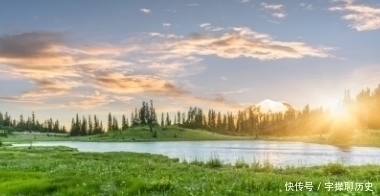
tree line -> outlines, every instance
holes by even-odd
[[[236,115],[231,112],[222,113],[210,108],[206,113],[200,107],[190,107],[187,113],[178,111],[174,116],[170,116],[169,113],[161,113],[160,123],[158,123],[156,111],[152,99],[149,103],[144,101],[140,109],[136,108],[131,114],[130,120],[123,114],[121,120],[121,125],[119,125],[117,117],[110,113],[108,114],[107,131],[126,130],[130,127],[137,126],[148,126],[151,132],[155,126],[159,126],[164,127],[172,125],[177,125],[185,128],[196,129],[204,129],[216,133],[232,135],[249,135],[258,137],[268,135],[300,135],[323,134],[328,132],[337,124],[331,116],[331,111],[320,108],[312,109],[307,105],[301,110],[290,109],[284,113],[261,113],[259,108],[253,107],[238,111]],[[69,132],[73,136],[100,134],[106,132],[102,122],[96,115],[87,117],[83,116],[80,118],[78,114],[72,119],[71,129],[68,131],[65,126],[60,126],[58,119],[54,121],[50,118],[41,123],[36,118],[33,112],[31,117],[24,118],[21,114],[18,121],[13,119],[6,111],[4,115],[0,112],[0,129],[10,131],[36,131],[41,132],[64,133]],[[351,98],[350,91],[345,91],[342,101],[342,105],[347,109],[347,112],[355,123],[353,128],[370,129],[380,129],[380,84],[378,87],[372,91],[368,88],[361,91],[355,98]]]

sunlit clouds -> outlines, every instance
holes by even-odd
[[[330,57],[328,52],[332,48],[320,46],[316,47],[309,46],[305,43],[288,41],[278,41],[274,39],[269,35],[255,32],[250,29],[245,27],[233,28],[222,34],[209,35],[193,34],[183,39],[181,39],[170,41],[162,45],[159,52],[172,54],[193,55],[216,55],[223,58],[235,58],[244,57],[262,60],[273,60],[287,58],[302,58],[308,56],[323,58]]]
[[[358,31],[364,31],[380,29],[380,7],[372,7],[367,5],[361,4],[356,3],[354,0],[348,0],[336,1],[336,0],[332,2],[336,4],[329,8],[330,11],[341,12],[345,14],[341,17],[345,20],[349,21],[350,23],[350,27],[357,30]]]

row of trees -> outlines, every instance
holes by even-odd
[[[8,131],[8,133],[15,131],[30,131],[44,132],[57,133],[66,133],[67,131],[65,126],[60,126],[59,120],[58,119],[54,121],[50,118],[41,123],[37,120],[36,119],[35,114],[33,111],[31,117],[29,116],[25,119],[23,115],[20,115],[19,120],[13,119],[12,118],[6,111],[4,115],[2,114],[4,113],[0,112],[0,128]]]
[[[217,133],[235,135],[253,135],[257,136],[266,135],[297,135],[320,134],[326,133],[335,125],[329,111],[321,108],[311,109],[308,104],[301,110],[290,109],[284,113],[260,113],[259,108],[250,108],[240,111],[235,114],[228,112],[223,114],[212,109],[205,113],[201,108],[195,107],[191,107],[186,114],[179,111],[174,115],[174,123],[168,113],[162,112],[160,125],[157,120],[157,115],[152,101],[149,102],[143,102],[140,109],[135,108],[135,111],[131,113],[131,125],[125,115],[122,115],[121,126],[119,126],[118,119],[110,113],[108,116],[107,131],[126,130],[131,126],[145,125],[149,126],[152,132],[154,126],[168,126],[173,124],[188,128],[197,129],[204,129]],[[349,91],[345,91],[342,103],[352,120],[356,122],[355,126],[366,129],[380,129],[380,85],[372,91],[368,88],[362,91],[354,98],[352,98]],[[31,117],[24,118],[21,114],[19,120],[12,119],[7,112],[3,115],[0,111],[0,127],[12,128],[12,130],[19,131],[62,132],[67,132],[65,127],[60,125],[58,120],[54,121],[50,118],[42,123],[36,120],[34,112]],[[77,115],[72,120],[70,135],[87,135],[105,133],[102,122],[95,115],[81,118]]]

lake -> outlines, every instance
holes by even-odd
[[[201,141],[157,142],[73,142],[69,141],[61,142],[39,142],[33,143],[33,146],[66,146],[76,148],[82,152],[116,152],[121,151],[145,153],[160,154],[173,158],[178,158],[189,161],[196,159],[201,160],[207,160],[211,157],[217,157],[226,163],[230,163],[234,164],[238,159],[243,159],[246,163],[251,163],[255,161],[263,162],[267,160],[272,164],[279,167],[288,166],[308,166],[326,164],[332,162],[338,162],[351,165],[374,164],[380,164],[380,148],[366,147],[359,147],[341,148],[329,145],[305,143],[299,142],[288,142],[266,141],[254,140],[256,141]],[[15,144],[15,146],[28,146],[31,144]]]

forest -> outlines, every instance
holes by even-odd
[[[355,130],[359,130],[380,129],[380,84],[376,89],[372,90],[368,88],[363,90],[354,97],[352,97],[349,90],[345,90],[341,105],[341,110],[345,110],[341,116],[334,116],[333,112],[328,109],[318,108],[312,110],[308,104],[301,110],[290,109],[284,113],[261,113],[259,108],[249,108],[239,111],[235,115],[232,112],[222,113],[212,109],[205,111],[198,107],[190,107],[187,112],[178,111],[174,116],[170,116],[169,113],[161,112],[160,122],[157,118],[157,113],[153,105],[153,101],[147,102],[143,102],[141,108],[137,108],[131,113],[130,120],[124,115],[121,116],[121,124],[119,125],[117,117],[110,112],[108,116],[106,128],[103,123],[96,115],[84,117],[80,117],[78,113],[73,117],[70,129],[60,125],[59,120],[51,118],[41,121],[37,120],[35,113],[27,117],[20,115],[18,121],[7,113],[0,112],[0,130],[4,130],[2,134],[9,134],[13,132],[31,132],[54,133],[68,133],[72,136],[81,136],[86,135],[101,134],[107,131],[126,130],[130,127],[137,126],[149,126],[150,130],[155,134],[154,127],[166,127],[172,125],[177,125],[181,127],[193,129],[201,129],[216,133],[228,135],[261,137],[262,136],[291,136],[320,135],[328,133],[333,133],[340,139],[347,137]]]

